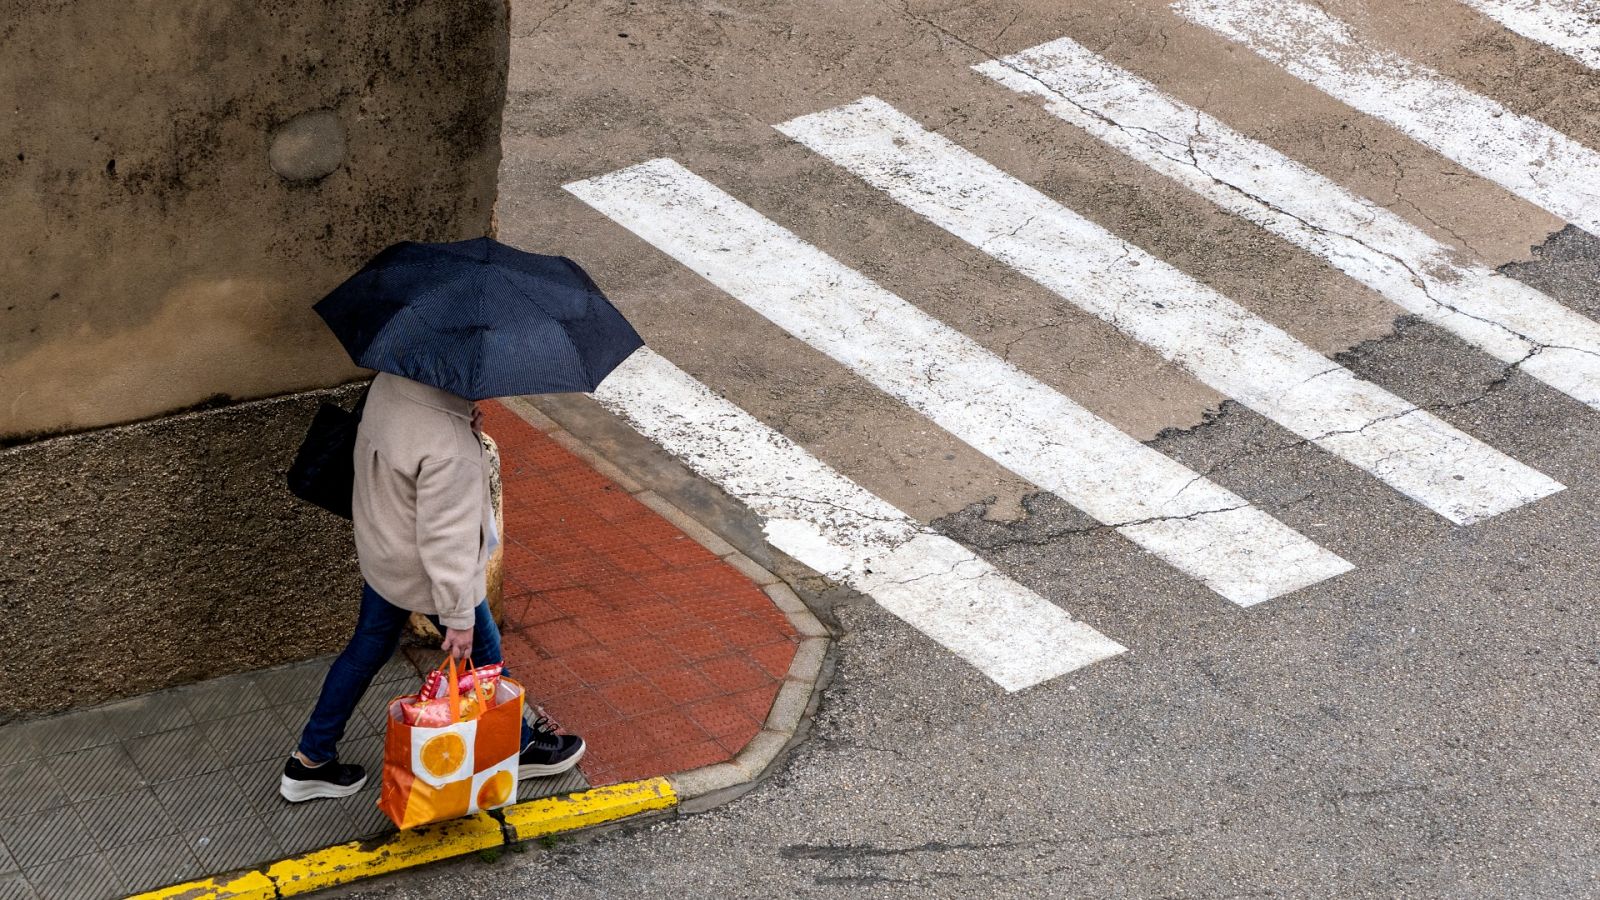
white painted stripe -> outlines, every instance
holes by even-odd
[[[779,325],[1026,479],[1053,492],[1241,606],[1261,602],[1350,570],[1351,565],[1186,467],[1149,448],[977,344],[809,244],[670,159],[661,159],[567,186],[569,191]]]
[[[884,608],[964,659],[1008,691],[1020,690],[1120,653],[1126,649],[1009,578],[960,545],[932,531],[843,476],[648,349],[640,349],[612,373],[593,394],[601,403],[764,519],[764,532],[773,546],[829,578],[872,596]]]
[[[1561,485],[1353,374],[1237,304],[1135,246],[1122,240],[870,96],[858,102],[779,125],[779,130],[863,178],[904,205],[1148,345],[1221,392],[1370,473],[1452,521],[1465,525],[1561,490]]]
[[[1535,289],[1477,263],[1458,261],[1456,253],[1387,209],[1358,196],[1273,149],[1236,132],[1209,115],[1162,93],[1155,85],[1117,67],[1065,37],[973,68],[1015,90],[1044,97],[1047,110],[1219,205],[1313,253],[1427,322],[1437,325],[1593,407],[1600,408],[1600,324],[1570,310]]]
[[[1299,0],[1179,0],[1173,7],[1184,17],[1244,44],[1287,71],[1355,109],[1384,120],[1417,141],[1577,226],[1600,236],[1600,155],[1539,121],[1516,114],[1495,101],[1472,92],[1437,73],[1363,41],[1346,24]]]
[[[1468,5],[1524,36],[1551,46],[1573,57],[1592,69],[1600,70],[1600,4],[1592,0],[1462,0]]]

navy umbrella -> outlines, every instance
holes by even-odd
[[[314,306],[358,365],[423,382],[470,400],[538,393],[590,392],[644,341],[578,265],[567,258],[527,253],[485,237],[450,243],[401,242],[384,250]]]

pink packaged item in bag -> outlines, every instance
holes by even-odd
[[[419,727],[441,727],[474,718],[485,710],[479,710],[479,696],[494,697],[499,680],[503,672],[503,664],[493,664],[461,671],[457,677],[461,716],[460,720],[452,718],[445,671],[437,668],[426,676],[422,687],[416,696],[402,699],[400,709],[406,724]],[[477,689],[480,684],[483,690],[481,696]]]
[[[476,683],[481,683],[489,696],[493,696],[495,685],[503,671],[503,664],[492,664],[469,669],[459,674],[457,682],[458,689],[464,697],[473,691]],[[446,695],[444,680],[446,676],[443,670],[436,669],[428,674],[418,695],[419,699],[425,701],[436,699]]]

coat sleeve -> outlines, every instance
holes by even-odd
[[[417,482],[417,538],[421,561],[430,582],[432,600],[441,622],[445,627],[463,629],[473,627],[475,608],[482,599],[485,585],[476,583],[477,563],[480,546],[484,497],[481,466],[477,461],[460,456],[424,462],[419,472]]]

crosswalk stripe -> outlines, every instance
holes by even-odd
[[[1600,324],[1572,311],[1533,288],[1477,263],[1457,262],[1452,250],[1385,208],[1349,192],[1323,176],[1271,148],[1234,131],[1216,119],[1161,92],[1155,85],[1119,68],[1071,40],[1063,38],[973,68],[1015,90],[1045,98],[1048,111],[1216,203],[1315,254],[1424,320],[1439,326],[1591,406],[1600,408]]]
[[[1019,690],[1126,651],[1122,646],[1006,576],[962,546],[934,532],[845,477],[650,350],[640,348],[594,391],[595,399],[763,518],[766,538],[775,547],[825,576],[869,595],[884,608],[967,661],[1009,692]]]
[[[791,120],[777,129],[891,195],[898,202],[1155,349],[1215,389],[1368,472],[1453,522],[1466,525],[1559,491],[1563,486],[1343,368],[1239,305],[1137,247],[1118,238],[880,101],[870,97],[841,107]]]
[[[1600,235],[1600,154],[1537,120],[1525,117],[1438,74],[1360,39],[1348,25],[1298,0],[1178,0],[1173,7],[1187,19],[1232,39],[1345,104],[1387,122],[1415,140],[1552,213],[1596,235]]]
[[[1592,69],[1600,70],[1600,7],[1591,0],[1462,0],[1468,5],[1524,36],[1551,46],[1573,57]]]
[[[1241,606],[1265,601],[1349,570],[1351,565],[1221,487],[1127,435],[963,335],[819,250],[672,160],[659,159],[570,186],[568,190],[742,302],[1024,478],[1066,500]]]

